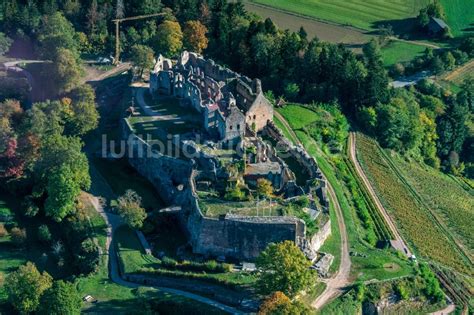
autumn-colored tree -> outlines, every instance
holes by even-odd
[[[258,195],[264,197],[268,198],[272,196],[273,194],[273,188],[272,184],[269,180],[261,178],[257,180],[257,191]]]
[[[261,305],[259,310],[258,315],[296,315],[294,314],[302,315],[311,314],[310,310],[301,303],[297,301],[292,302],[284,293],[278,291],[273,293],[266,298]]]
[[[280,309],[285,308],[289,305],[291,305],[291,300],[283,293],[279,291],[277,291],[268,296],[263,302],[260,306],[259,310],[258,315],[266,315],[273,314],[275,311]]]
[[[155,51],[169,57],[175,56],[177,54],[181,51],[183,44],[183,34],[179,23],[174,21],[167,20],[158,26],[156,35],[154,39],[155,47]]]
[[[184,30],[183,31],[184,35],[183,44],[186,49],[195,52],[200,53],[207,48],[208,44],[208,40],[206,36],[207,31],[208,31],[206,27],[199,21],[187,21],[184,26]]]

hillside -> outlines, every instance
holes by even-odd
[[[459,248],[456,243],[459,239],[453,239],[450,230],[446,231],[427,207],[426,200],[436,203],[443,202],[445,213],[450,213],[448,208],[457,207],[454,205],[447,207],[453,199],[458,199],[458,205],[471,202],[468,196],[464,193],[455,197],[440,197],[439,192],[443,191],[454,194],[460,193],[458,189],[454,190],[453,183],[444,180],[444,188],[439,180],[442,176],[437,176],[435,182],[432,178],[422,177],[420,171],[416,168],[406,170],[407,173],[416,172],[410,180],[406,181],[403,175],[398,172],[391,159],[378,146],[374,140],[359,134],[357,138],[357,155],[364,170],[385,207],[392,213],[405,237],[415,248],[418,254],[461,272],[472,276],[472,265],[467,257]],[[422,190],[423,198],[419,198],[417,193],[410,184],[411,181],[418,182],[417,189],[425,185]],[[463,219],[468,221],[472,214],[469,210],[465,212],[468,216]],[[466,233],[462,226],[456,226],[460,234],[462,230]],[[450,214],[450,220],[454,220],[454,215]],[[433,183],[428,186],[429,180]],[[434,189],[433,185],[439,185]]]

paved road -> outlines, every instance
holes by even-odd
[[[364,185],[368,191],[376,206],[378,210],[381,214],[395,238],[395,239],[391,241],[392,246],[403,253],[406,257],[411,257],[412,254],[403,238],[402,238],[387,211],[382,204],[379,199],[368,179],[360,165],[356,155],[356,134],[352,131],[349,136],[350,158],[355,167],[357,174],[361,178]]]
[[[349,246],[346,228],[341,208],[334,190],[331,184],[323,174],[328,186],[328,190],[331,201],[334,206],[341,237],[341,258],[338,270],[332,277],[324,281],[326,284],[326,288],[317,298],[312,304],[313,307],[319,309],[326,304],[344,292],[344,288],[350,284],[350,274],[351,262],[349,252]],[[301,147],[302,145],[296,134],[282,115],[276,111],[273,112],[280,120],[288,130]]]

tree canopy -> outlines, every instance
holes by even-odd
[[[256,266],[260,271],[257,282],[257,286],[260,292],[264,294],[269,294],[273,292],[280,291],[289,297],[293,297],[302,290],[315,283],[317,279],[315,271],[310,269],[311,263],[296,245],[291,241],[285,241],[277,244],[270,244],[259,256],[256,261]]]
[[[168,57],[173,57],[179,53],[183,46],[183,35],[180,24],[174,21],[167,20],[158,26],[155,38],[154,39],[154,47],[156,52]]]
[[[58,315],[65,315],[63,314],[73,315],[80,314],[82,304],[81,299],[75,285],[71,283],[60,280],[53,282],[52,287],[45,291],[45,292],[41,299],[41,304],[39,308],[39,314]]]
[[[36,311],[40,304],[40,299],[43,294],[52,284],[52,278],[47,272],[40,273],[34,264],[28,261],[25,265],[20,266],[18,270],[9,274],[5,283],[5,288],[10,302],[16,310],[22,313],[30,313]]]
[[[144,208],[142,208],[141,202],[141,198],[135,191],[131,190],[127,190],[124,195],[118,198],[118,203],[117,210],[120,215],[124,220],[131,228],[138,229],[142,227],[145,219],[146,219],[146,213]]]

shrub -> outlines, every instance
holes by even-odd
[[[38,229],[38,239],[39,241],[44,243],[48,243],[51,241],[52,237],[51,233],[47,225],[40,225]]]
[[[17,227],[15,227],[11,229],[10,233],[12,242],[17,245],[23,245],[25,242],[27,238],[26,230],[25,229],[21,229]]]
[[[168,268],[175,268],[178,264],[179,263],[175,260],[171,258],[167,257],[163,257],[161,264],[165,267]]]
[[[218,265],[219,264],[215,261],[213,260],[209,260],[211,261],[206,262],[205,267],[210,271],[215,271],[217,269]]]
[[[39,207],[35,204],[31,197],[27,197],[22,204],[23,214],[28,217],[33,217],[37,215],[39,211]]]
[[[8,232],[5,227],[3,223],[0,223],[0,237],[3,237],[8,235]]]

